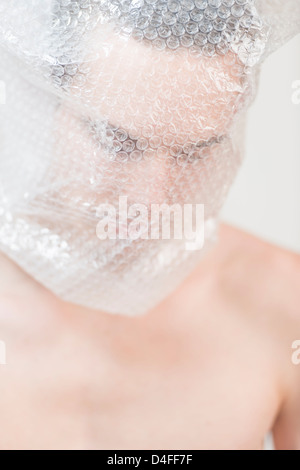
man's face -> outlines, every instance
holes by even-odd
[[[184,48],[175,52],[168,50],[160,51],[131,37],[125,37],[113,31],[111,25],[101,25],[90,39],[97,52],[86,58],[85,66],[88,72],[84,74],[77,71],[68,86],[68,98],[59,106],[56,117],[57,147],[55,151],[57,160],[55,170],[62,170],[61,189],[65,189],[67,201],[73,195],[82,196],[88,204],[90,198],[96,203],[110,202],[123,194],[136,203],[179,203],[198,202],[206,205],[207,215],[212,216],[218,212],[223,194],[223,189],[230,181],[235,165],[236,155],[232,152],[230,130],[244,95],[243,68],[233,53],[211,57],[194,55]]]
[[[81,7],[68,0],[61,3],[56,16],[57,28],[53,27],[50,50],[56,50],[56,60],[48,67],[46,89],[38,104],[39,113],[45,120],[36,119],[28,105],[24,104],[24,113],[32,124],[31,140],[40,142],[36,148],[28,144],[17,149],[17,153],[44,162],[44,168],[32,188],[27,188],[26,204],[13,209],[15,223],[28,241],[21,265],[50,289],[67,300],[112,312],[137,313],[147,309],[162,298],[181,281],[199,259],[200,253],[187,253],[183,240],[116,239],[98,240],[96,233],[100,207],[107,204],[115,208],[118,216],[120,198],[126,197],[129,204],[143,204],[151,217],[152,204],[203,204],[205,212],[204,226],[212,228],[239,164],[239,144],[235,139],[242,110],[249,94],[248,68],[245,64],[245,47],[252,45],[249,38],[239,50],[236,45],[242,34],[243,22],[251,29],[249,22],[254,16],[247,0],[215,0],[149,1],[104,3],[84,0]],[[95,4],[100,4],[101,16],[95,21]],[[108,9],[113,20],[104,21]],[[211,239],[211,233],[207,231],[206,238]],[[26,171],[33,171],[32,165]]]

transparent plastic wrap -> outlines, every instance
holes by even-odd
[[[215,238],[219,212],[242,159],[245,112],[254,95],[260,61],[271,51],[300,30],[299,0],[287,0],[87,0],[0,0],[0,79],[5,90],[5,103],[0,106],[0,249],[43,285],[64,300],[107,312],[133,315],[147,311],[165,297],[191,272]],[[204,226],[205,242],[202,250],[187,250],[185,239],[150,239],[123,237],[100,239],[97,235],[97,225],[101,219],[99,208],[106,204],[118,208],[122,197],[129,203],[150,207],[154,204],[174,205],[203,204],[205,211]]]

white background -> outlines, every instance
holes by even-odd
[[[249,112],[245,160],[232,190],[223,211],[223,220],[276,244],[300,252],[300,105],[293,104],[292,99],[293,90],[292,85],[296,80],[300,80],[300,36],[298,36],[268,58],[262,68],[259,91],[256,100]]]

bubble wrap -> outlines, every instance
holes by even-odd
[[[145,312],[162,300],[192,271],[214,239],[220,210],[242,158],[245,112],[254,95],[258,68],[265,56],[300,30],[299,0],[67,0],[0,0],[0,79],[5,91],[5,102],[0,107],[0,249],[43,285],[64,300],[107,312],[133,315]],[[127,196],[128,202],[149,207],[153,204],[203,204],[205,209],[204,229],[205,241],[202,250],[187,250],[184,239],[99,239],[96,228],[100,218],[99,209],[103,203],[118,207],[119,198]]]

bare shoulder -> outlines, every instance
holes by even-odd
[[[285,316],[287,322],[300,322],[300,255],[276,246],[238,229],[224,225],[221,229],[218,249],[216,254],[220,259],[219,280],[222,287],[236,292],[252,305],[254,311],[268,313],[276,317]]]

